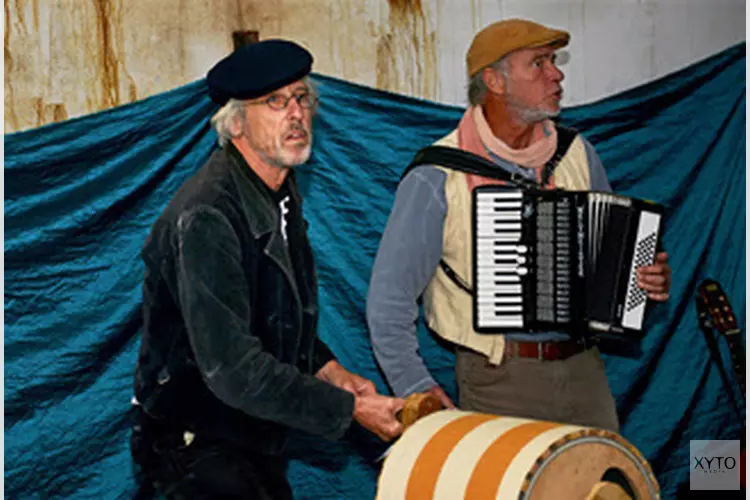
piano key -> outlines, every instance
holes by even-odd
[[[477,249],[484,249],[502,252],[514,252],[520,254],[524,254],[528,252],[528,247],[525,245],[513,245],[503,241],[497,241],[493,238],[482,238],[477,241]]]
[[[517,232],[499,233],[491,229],[483,229],[477,228],[477,234],[481,237],[492,237],[499,241],[512,242],[517,242],[521,240],[521,233]]]
[[[515,305],[492,305],[491,310],[496,314],[494,315],[499,315],[509,313],[519,313],[523,312],[523,307],[520,303]]]
[[[518,312],[503,313],[499,313],[495,311],[490,308],[478,308],[478,317],[481,319],[504,319],[508,321],[523,321],[523,314],[519,314]]]
[[[496,252],[488,252],[479,250],[477,253],[479,259],[483,261],[491,261],[512,262],[522,264],[527,262],[527,258],[523,256],[516,254],[512,254]]]
[[[482,287],[488,291],[496,291],[494,287],[501,287],[511,285],[520,285],[520,277],[517,275],[510,275],[508,276],[503,276],[483,277],[478,279],[478,283],[480,287]]]
[[[489,200],[493,201],[497,200],[518,199],[522,199],[524,193],[520,190],[509,190],[505,191],[498,191],[489,193],[487,192],[481,193],[477,193],[477,202]]]
[[[494,231],[495,233],[502,232],[519,232],[522,230],[522,226],[521,222],[509,222],[489,222],[491,223],[478,222],[477,229],[480,234],[487,231]]]
[[[511,284],[500,285],[492,284],[488,284],[484,286],[480,285],[479,291],[480,291],[479,296],[485,296],[485,294],[492,296],[494,296],[497,294],[522,294],[522,285],[518,284],[517,285]]]
[[[508,217],[521,218],[521,203],[501,203],[494,205],[478,205],[475,213],[477,214],[477,219],[493,219],[497,217]]]
[[[507,296],[491,296],[477,297],[477,301],[479,305],[492,304],[522,304],[523,298],[519,295],[509,295]]]
[[[521,329],[524,325],[523,318],[504,319],[496,318],[482,318],[479,322],[479,327],[496,328],[516,328]]]

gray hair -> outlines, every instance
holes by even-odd
[[[468,83],[467,97],[470,106],[477,106],[483,104],[489,91],[487,86],[483,79],[482,74],[484,70],[489,67],[495,71],[499,71],[506,80],[508,79],[509,71],[509,65],[507,55],[505,55],[487,67],[483,68],[472,77],[470,79]]]
[[[211,124],[217,132],[219,145],[223,147],[233,138],[238,136],[237,131],[237,124],[242,124],[244,121],[244,109],[245,101],[232,98],[211,118]]]
[[[244,127],[245,116],[244,109],[248,101],[236,99],[232,98],[214,114],[210,121],[218,136],[218,141],[221,147],[227,144],[230,140],[237,137],[241,134]],[[316,88],[310,78],[306,76],[303,80],[313,98],[317,101],[318,94]],[[313,112],[317,111],[317,106],[313,108]],[[239,129],[236,125],[240,125]]]

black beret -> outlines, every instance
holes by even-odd
[[[242,46],[216,64],[206,75],[210,98],[218,104],[223,105],[231,98],[245,100],[262,96],[302,78],[310,72],[313,60],[312,55],[305,49],[294,42],[283,40],[266,40]]]

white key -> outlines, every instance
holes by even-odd
[[[496,233],[493,228],[485,228],[477,227],[477,235],[480,237],[493,237],[496,241],[509,242],[516,242],[520,241],[521,237],[521,232]]]
[[[501,191],[489,192],[477,193],[477,202],[488,200],[497,200],[518,199],[522,199],[523,195],[522,190],[508,190],[506,191]]]
[[[520,329],[524,326],[523,322],[523,318],[502,319],[496,318],[488,318],[484,319],[480,319],[478,323],[478,327],[491,328],[515,328]]]
[[[480,291],[487,294],[487,296],[493,297],[497,294],[504,295],[512,294],[521,295],[523,290],[519,284],[516,288],[510,288],[506,285],[505,287],[497,285],[490,285],[484,288],[479,288]]]
[[[522,205],[520,202],[502,202],[493,204],[489,203],[480,203],[477,204],[476,213],[479,219],[487,217],[501,216],[506,215],[521,217]]]
[[[496,285],[492,284],[485,287],[483,287],[480,283],[480,287],[478,291],[478,297],[493,297],[497,294],[516,294],[520,295],[522,292],[522,287],[520,284],[516,285]]]
[[[499,304],[522,304],[522,297],[518,296],[512,296],[507,296],[494,297],[496,296],[479,297],[477,299],[477,303],[481,305],[486,304],[486,305]]]
[[[490,250],[501,252],[514,253],[523,254],[527,252],[527,247],[523,245],[513,245],[502,242],[495,241],[495,238],[482,238],[477,240],[477,249]]]
[[[517,305],[493,305],[490,309],[496,313],[496,314],[501,313],[519,313],[523,312],[523,308],[521,304]]]
[[[501,286],[507,284],[520,283],[521,280],[519,276],[515,274],[510,274],[506,275],[478,275],[478,281],[481,287],[483,285],[488,286]]]

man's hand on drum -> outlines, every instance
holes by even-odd
[[[455,409],[456,407],[452,400],[447,394],[439,385],[436,385],[423,392],[429,393],[439,398],[444,408],[451,409]]]
[[[404,431],[401,422],[397,419],[396,415],[402,408],[404,404],[404,399],[384,396],[377,394],[369,394],[355,397],[354,419],[361,425],[385,441],[390,441],[396,438]]]
[[[402,426],[396,417],[396,413],[403,407],[404,400],[399,398],[393,398],[377,394],[375,386],[371,381],[347,370],[336,361],[331,361],[318,371],[316,377],[351,393],[355,396],[355,405],[353,417],[358,423],[385,441],[389,441],[399,436],[403,431]]]

